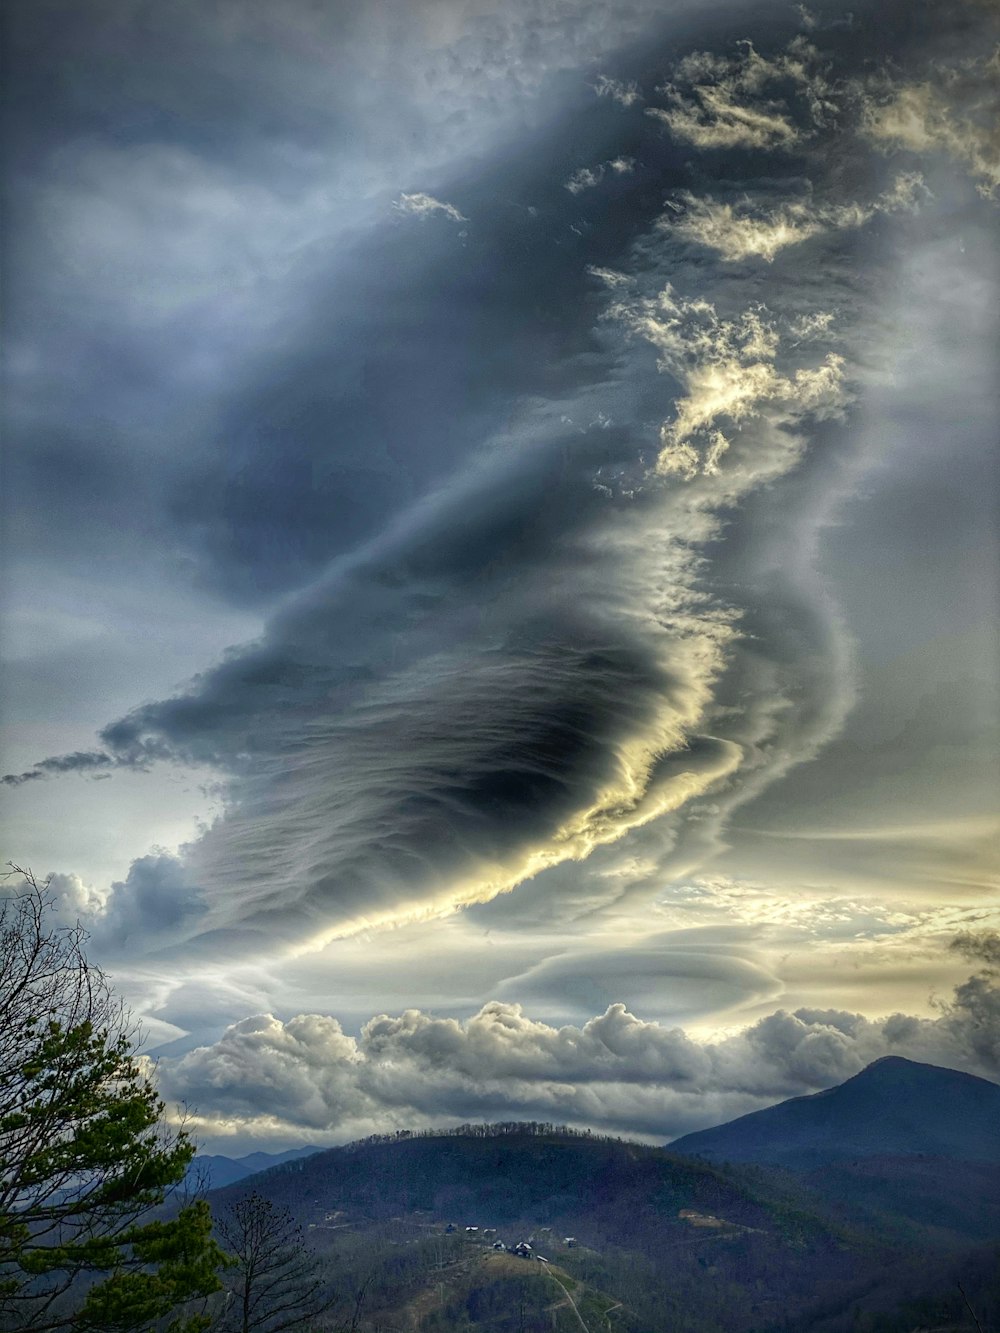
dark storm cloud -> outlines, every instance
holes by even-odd
[[[190,918],[198,918],[204,910],[199,894],[191,885],[182,863],[177,857],[161,853],[148,855],[132,861],[126,880],[114,882],[102,915],[95,924],[95,942],[98,947],[119,951],[138,940],[143,942],[150,936],[163,944],[174,938]]]
[[[31,769],[19,774],[5,774],[0,780],[4,785],[14,786],[56,775],[73,772],[84,773],[107,769],[116,766],[120,761],[114,756],[104,751],[78,752],[51,758],[39,762]]]
[[[980,961],[992,968],[1000,968],[1000,932],[993,930],[961,931],[951,942],[950,948],[971,961]]]
[[[185,856],[184,869],[138,861],[108,906],[131,939],[142,926],[192,932],[251,926],[261,941],[337,931],[482,901],[673,812],[714,787],[717,826],[670,834],[671,848],[709,843],[727,811],[816,750],[838,726],[851,694],[836,618],[802,551],[823,508],[810,486],[825,479],[815,444],[837,457],[857,342],[877,264],[854,276],[866,224],[886,218],[896,176],[854,135],[828,178],[821,135],[832,135],[830,60],[782,30],[756,52],[729,39],[725,55],[662,59],[660,104],[633,105],[628,81],[564,94],[567,123],[521,127],[515,146],[422,182],[396,179],[390,197],[426,202],[383,212],[358,236],[350,213],[337,248],[329,243],[330,201],[315,204],[321,226],[284,209],[282,182],[262,190],[238,152],[221,186],[209,151],[95,152],[55,194],[90,201],[110,179],[133,183],[150,218],[163,194],[158,173],[238,224],[192,228],[222,251],[255,213],[290,239],[262,287],[280,306],[273,318],[247,296],[240,264],[254,270],[254,246],[240,252],[222,314],[180,259],[136,270],[152,324],[120,335],[141,350],[112,394],[132,423],[148,376],[179,353],[191,331],[170,305],[182,270],[209,332],[224,330],[239,374],[220,394],[213,363],[211,409],[184,418],[178,450],[166,449],[166,407],[149,448],[154,536],[169,532],[198,580],[232,599],[274,604],[264,633],[172,697],[139,706],[101,731],[104,751],[47,760],[10,780],[168,759],[220,769],[228,781],[226,812]],[[765,182],[775,177],[772,148],[780,147],[794,197],[782,204]],[[767,264],[775,296],[762,306],[760,267]],[[665,191],[686,210],[664,223]],[[814,200],[800,186],[811,172],[824,183]],[[854,72],[866,49],[859,38],[844,73]],[[179,384],[161,382],[158,402],[173,401]],[[96,364],[116,343],[88,343]],[[132,216],[116,219],[115,235],[128,239]]]
[[[680,719],[688,712],[691,667],[666,668],[643,635],[599,603],[604,567],[596,561],[590,588],[570,549],[554,560],[553,531],[567,535],[602,501],[590,485],[569,483],[559,460],[542,469],[536,461],[530,486],[520,474],[505,507],[500,485],[455,498],[380,559],[327,581],[277,620],[263,643],[205,675],[192,693],[149,706],[105,729],[101,739],[127,760],[164,746],[178,759],[215,765],[236,773],[232,810],[205,837],[192,857],[193,874],[207,876],[220,906],[239,885],[242,917],[279,915],[286,930],[383,912],[437,892],[455,876],[484,881],[503,888],[509,860],[559,837],[573,851],[572,821],[621,778],[624,746],[663,727],[664,710]],[[665,785],[719,761],[710,747],[703,757],[694,750],[658,779]],[[576,590],[576,607],[565,601],[570,586]]]
[[[306,4],[285,5],[279,21],[270,6],[240,0],[199,11],[191,6],[73,5],[55,1],[9,7],[9,133],[8,476],[20,499],[10,533],[21,558],[166,562],[172,575],[254,603],[300,584],[442,477],[509,409],[510,394],[552,391],[573,325],[582,265],[526,212],[551,166],[529,160],[554,101],[542,71],[574,68],[638,32],[644,6],[526,5],[341,4],[321,12]],[[478,217],[464,247],[449,229],[399,227],[389,201],[457,171]],[[571,94],[583,114],[571,142],[587,144],[599,118],[590,89],[575,78]],[[524,139],[520,168],[490,178],[484,162],[509,140]],[[569,163],[570,144],[547,149]]]

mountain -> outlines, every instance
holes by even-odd
[[[286,1162],[254,1178],[254,1189],[297,1217],[334,1290],[347,1294],[331,1325],[369,1333],[398,1327],[421,1333],[605,1333],[909,1333],[915,1326],[961,1331],[965,1315],[957,1281],[990,1326],[1000,1303],[996,1242],[1000,1237],[1000,1198],[994,1165],[922,1155],[857,1157],[801,1173],[752,1163],[738,1166],[680,1156],[674,1151],[538,1125],[509,1124],[379,1137]],[[952,1072],[878,1065],[844,1086],[844,1127],[873,1085],[894,1088]],[[957,1112],[981,1146],[970,1109],[995,1085],[957,1075]],[[210,1195],[216,1216],[242,1195],[242,1181]],[[531,1243],[535,1259],[509,1252],[519,1240]],[[840,1131],[834,1116],[826,1124],[831,1137]]]
[[[797,1171],[809,1171],[861,1158],[907,1158],[921,1155],[965,1162],[1000,1163],[1000,1085],[965,1073],[888,1056],[877,1061],[843,1084],[811,1096],[797,1097],[714,1128],[687,1135],[669,1144],[671,1152],[718,1161],[767,1164]]]
[[[188,1169],[187,1178],[190,1182],[208,1190],[223,1188],[272,1167],[308,1156],[321,1150],[314,1147],[305,1147],[274,1154],[259,1151],[235,1159],[224,1155],[208,1154],[196,1154]]]
[[[873,1228],[904,1243],[955,1249],[1000,1237],[1000,1086],[963,1073],[893,1057],[879,1060],[845,1083],[815,1095],[797,1098],[672,1142],[669,1149],[709,1161],[754,1164],[757,1169],[793,1173],[803,1201],[850,1225]]]
[[[680,1157],[655,1147],[556,1130],[549,1126],[513,1125],[367,1141],[327,1151],[271,1169],[253,1180],[255,1190],[294,1214],[327,1264],[331,1282],[338,1291],[366,1290],[366,1325],[431,1330],[491,1326],[513,1333],[522,1326],[518,1309],[536,1310],[541,1328],[551,1327],[555,1301],[573,1326],[572,1308],[537,1264],[512,1256],[499,1266],[491,1257],[493,1244],[529,1241],[591,1310],[616,1309],[611,1324],[624,1330],[669,1328],[677,1333],[749,1333],[849,1298],[871,1287],[897,1258],[882,1237],[840,1225],[780,1182],[753,1178],[749,1173]],[[242,1182],[211,1194],[212,1210],[218,1214],[242,1193]],[[609,1328],[602,1314],[596,1328]]]

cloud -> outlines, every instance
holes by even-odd
[[[398,211],[424,219],[437,213],[441,213],[452,221],[463,222],[469,220],[455,207],[449,203],[441,201],[425,193],[420,192],[411,194],[403,193],[393,205]]]
[[[100,914],[92,919],[90,925],[98,950],[119,953],[130,946],[148,950],[151,942],[155,948],[165,948],[183,933],[191,934],[192,924],[201,918],[205,909],[199,890],[191,882],[183,861],[169,852],[155,851],[132,862],[125,880],[114,882]]]
[[[670,80],[656,90],[669,101],[667,108],[647,107],[646,115],[666,125],[674,137],[702,149],[790,149],[814,129],[827,123],[834,110],[822,55],[801,35],[771,59],[759,54],[749,41],[741,42],[738,54],[723,56],[704,51],[685,56],[674,69]],[[798,124],[786,98],[764,95],[772,85],[791,83],[807,124]]]
[[[943,153],[966,168],[984,197],[994,198],[1000,188],[1000,46],[989,57],[970,60],[961,65],[935,68],[933,80],[896,84],[884,79],[882,90],[877,85],[862,96],[862,132],[884,151],[896,148],[923,155]]]
[[[578,194],[587,189],[594,188],[602,182],[608,170],[617,175],[626,175],[631,173],[635,166],[634,159],[622,155],[592,168],[580,168],[571,174],[564,186],[572,194]]]
[[[78,874],[53,873],[38,881],[44,884],[47,898],[51,904],[54,914],[63,925],[72,926],[91,920],[103,910],[103,897],[90,885],[86,884]],[[0,895],[19,895],[27,889],[27,882],[15,879],[11,875],[0,876]]]
[[[179,526],[216,535],[198,569],[241,578],[270,609],[260,634],[169,695],[165,687],[102,730],[101,771],[159,760],[209,767],[226,782],[221,816],[182,857],[183,873],[170,889],[146,867],[109,907],[137,949],[145,911],[154,936],[174,893],[187,903],[170,930],[221,935],[236,951],[310,945],[373,926],[425,919],[496,898],[536,877],[540,893],[600,906],[610,890],[590,869],[599,850],[632,838],[663,879],[711,854],[734,804],[807,756],[834,730],[849,692],[831,602],[813,575],[807,530],[826,479],[806,455],[842,456],[841,443],[826,426],[849,401],[850,349],[824,300],[851,301],[850,283],[828,255],[793,301],[763,309],[743,276],[671,254],[677,287],[651,286],[648,256],[663,240],[655,228],[644,255],[626,247],[660,204],[629,178],[630,157],[602,159],[601,172],[618,174],[630,207],[572,251],[525,246],[507,210],[486,207],[500,187],[463,176],[462,206],[489,230],[457,267],[447,228],[381,225],[310,302],[316,319],[294,335],[295,355],[269,355],[262,389],[248,367],[249,390],[200,430],[233,441],[198,486],[186,471],[176,489]],[[777,55],[688,56],[670,85],[687,108],[757,111],[803,135],[824,120],[825,69],[811,46],[793,44]],[[726,245],[747,247],[746,233],[784,219],[781,201],[762,219],[731,204]],[[396,199],[399,212],[461,220],[454,205],[417,193]],[[503,170],[526,199],[545,176],[537,156]],[[823,176],[812,209],[844,209],[821,220],[846,224],[849,210]],[[588,273],[613,286],[609,316],[597,325]],[[38,774],[90,764],[73,755],[44,761]],[[553,208],[574,209],[556,178],[548,181]],[[805,340],[821,336],[833,345],[821,355]],[[658,162],[675,151],[654,134]],[[809,451],[810,435],[824,431],[823,450]],[[551,139],[571,164],[562,130]],[[802,230],[816,218],[788,216]]]
[[[98,772],[114,767],[118,762],[116,757],[103,751],[78,751],[65,755],[48,758],[37,763],[30,769],[20,773],[8,773],[0,777],[0,783],[10,786],[18,786],[24,783],[73,772],[86,773]]]
[[[646,298],[635,275],[615,284],[601,333],[620,345],[624,365],[637,361],[636,343],[649,342],[675,385],[673,419],[662,426],[657,467],[650,476],[644,431],[608,427],[614,384],[580,395],[583,431],[538,408],[525,416],[518,439],[459,476],[390,529],[277,609],[258,640],[235,650],[177,694],[141,706],[102,729],[103,752],[123,767],[158,760],[210,768],[225,779],[225,810],[183,857],[185,882],[198,892],[170,927],[179,935],[223,933],[235,951],[310,946],[368,928],[433,917],[491,899],[560,866],[582,866],[597,850],[654,825],[665,875],[672,847],[679,858],[708,854],[714,834],[706,821],[691,821],[692,839],[679,837],[691,801],[726,785],[723,813],[747,783],[758,786],[812,749],[833,724],[842,694],[830,677],[840,659],[802,600],[769,595],[769,624],[757,613],[752,658],[738,646],[740,611],[698,589],[699,547],[718,531],[716,512],[785,475],[807,447],[801,426],[840,413],[847,398],[839,352],[818,361],[799,348],[805,326],[754,306],[726,318],[704,297],[682,297],[669,286]],[[160,920],[157,900],[138,894],[114,895],[108,921],[121,909],[133,947],[141,947],[137,915],[148,903],[153,946]],[[609,497],[594,484],[611,464],[634,478],[629,492]],[[798,625],[778,663],[768,659],[779,626]],[[720,681],[747,662],[729,703]],[[793,660],[815,636],[816,649],[804,674]]]
[[[601,164],[594,168],[580,168],[573,172],[565,183],[565,187],[571,194],[577,194],[587,189],[596,187],[603,180],[605,173],[605,166]]]
[[[477,1118],[546,1118],[617,1132],[667,1139],[793,1096],[813,1092],[848,1079],[878,1057],[891,1054],[957,1068],[995,1079],[1000,1073],[1000,991],[981,977],[960,985],[937,1019],[922,1019],[898,1013],[877,1020],[835,1009],[778,1010],[728,1037],[699,1043],[680,1029],[641,1019],[617,1002],[579,1026],[554,1027],[530,1018],[519,1004],[491,1001],[468,1019],[438,1018],[414,1009],[370,1019],[354,1039],[331,1017],[306,1013],[284,1022],[269,1014],[236,1022],[213,1044],[159,1063],[161,1092],[185,1100],[194,1111],[194,1126],[200,1134],[310,1132],[335,1142],[366,1131]]]
[[[47,876],[45,881],[60,921],[83,924],[94,952],[103,959],[121,957],[123,950],[134,949],[165,948],[177,939],[182,930],[203,914],[204,908],[199,891],[191,882],[181,858],[167,851],[156,850],[133,861],[124,880],[113,882],[108,890],[102,892],[85,883],[79,875],[56,872]]]
[[[712,304],[700,298],[683,298],[668,284],[656,297],[615,303],[607,314],[656,347],[660,369],[671,374],[681,385],[673,419],[661,426],[658,471],[687,478],[717,474],[732,441],[719,427],[719,422],[738,427],[748,419],[768,414],[774,424],[840,415],[849,399],[844,381],[844,357],[830,352],[820,363],[783,374],[776,365],[782,339],[777,325],[764,307],[747,309],[736,319],[722,319]]]
[[[993,930],[965,930],[955,936],[949,947],[971,961],[981,961],[991,968],[1000,968],[1000,932]]]
[[[841,231],[861,227],[875,216],[900,211],[914,211],[925,188],[922,177],[915,172],[898,175],[892,186],[869,204],[816,203],[809,199],[795,200],[769,208],[759,206],[747,199],[735,204],[682,192],[659,224],[664,230],[716,252],[728,264],[759,257],[771,263],[780,251],[831,231]]]
[[[587,267],[587,273],[602,282],[607,287],[612,289],[631,286],[633,280],[629,275],[612,269],[593,265]]]
[[[632,81],[623,81],[599,74],[594,85],[594,90],[599,97],[611,99],[626,109],[644,100],[636,82]]]
[[[740,956],[707,940],[654,934],[621,948],[599,947],[570,948],[493,987],[499,999],[516,1000],[529,1008],[540,1008],[548,1016],[558,1015],[569,1018],[614,1004],[624,994],[630,1006],[648,1013],[668,1013],[677,1021],[777,997],[781,987],[772,973],[756,958]]]

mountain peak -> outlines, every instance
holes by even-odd
[[[797,1097],[714,1128],[684,1136],[670,1145],[670,1151],[721,1160],[758,1162],[802,1171],[856,1158],[923,1155],[970,1161],[1000,1161],[1000,1086],[963,1072],[887,1055],[843,1083],[817,1094]]]
[[[873,1074],[877,1071],[881,1073],[897,1071],[918,1073],[922,1076],[975,1079],[973,1075],[966,1074],[960,1071],[913,1060],[897,1055],[887,1055],[877,1059],[860,1071],[854,1078],[862,1078]]]

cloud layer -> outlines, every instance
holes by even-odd
[[[582,309],[555,393],[531,399],[526,363],[510,389],[486,388],[480,406],[457,408],[462,428],[479,427],[477,447],[436,457],[422,490],[378,535],[341,545],[269,613],[262,634],[172,696],[138,706],[101,730],[103,748],[55,756],[3,779],[10,787],[68,772],[99,775],[165,763],[223,776],[225,810],[179,860],[142,858],[106,898],[106,937],[136,943],[144,920],[158,947],[191,933],[301,944],[481,903],[656,823],[660,863],[710,850],[727,813],[811,754],[842,720],[853,691],[834,616],[807,569],[771,574],[751,605],[726,574],[725,548],[707,581],[703,552],[727,528],[727,547],[740,552],[742,582],[773,566],[769,543],[756,544],[753,501],[776,516],[822,437],[827,450],[847,447],[837,429],[855,398],[873,310],[849,278],[867,222],[910,212],[928,194],[917,171],[897,173],[880,189],[847,201],[835,177],[820,175],[817,193],[784,197],[774,177],[774,150],[808,152],[816,134],[841,144],[838,171],[873,172],[869,141],[902,143],[895,97],[837,72],[833,57],[799,34],[763,55],[749,40],[722,54],[698,50],[677,60],[647,115],[696,148],[750,150],[768,159],[767,192],[731,198],[679,189],[672,218],[643,202],[638,229],[613,241],[617,266],[602,263],[597,240],[563,269],[550,261],[541,280]],[[413,351],[399,336],[398,291],[362,316],[369,341],[396,340],[388,371],[421,359],[384,423],[399,430],[426,381],[456,376],[424,419],[428,442],[462,374],[473,373],[452,327],[462,296],[438,305],[434,290],[464,264],[472,288],[488,273],[488,256],[457,259],[451,227],[377,233],[374,251],[408,256],[407,298],[425,294],[430,313]],[[464,187],[459,205],[420,190],[397,194],[396,213],[469,225],[468,237],[502,245],[512,222],[487,213],[483,191]],[[770,263],[821,237],[837,246],[824,252],[818,282],[788,267],[765,303],[730,264]],[[565,192],[595,205],[606,176],[643,191],[639,154],[620,152],[564,177]],[[346,397],[348,423],[382,410],[383,379],[366,363]],[[593,86],[607,110],[634,106],[639,85],[603,74]],[[955,93],[981,74],[969,64],[940,84]],[[255,538],[266,549],[284,524],[275,512]],[[316,443],[307,430],[299,459],[316,476]],[[818,505],[803,493],[783,511],[785,521]],[[692,241],[721,260],[713,270],[688,254]],[[645,425],[653,403],[662,404],[655,448]],[[296,481],[286,496],[289,517],[304,488]],[[692,805],[714,796],[708,821]],[[296,474],[295,444],[281,470]],[[665,151],[653,126],[646,147]]]
[[[664,1135],[838,1078],[887,1050],[987,1069],[990,987],[976,978],[933,1020],[858,1017],[926,1006],[921,961],[950,986],[960,954],[930,947],[921,930],[981,930],[997,910],[988,847],[998,769],[995,465],[997,319],[995,17],[983,6],[946,14],[894,1],[814,16],[794,9],[583,0],[301,4],[226,3],[199,11],[16,3],[9,413],[11,743],[2,781],[12,812],[12,855],[59,867],[58,895],[151,1014],[177,1086],[215,1115],[344,1134],[390,1123],[515,1111]]]
[[[985,972],[962,984],[937,1019],[919,1019],[899,1014],[876,1020],[839,1010],[776,1011],[733,1036],[711,1043],[693,1041],[683,1030],[641,1020],[618,1002],[580,1026],[553,1027],[530,1018],[520,1005],[492,1001],[467,1020],[441,1019],[416,1010],[373,1017],[353,1039],[333,1017],[305,1013],[283,1022],[268,1013],[233,1024],[217,1042],[160,1065],[160,1083],[167,1093],[188,1102],[201,1133],[319,1135],[329,1143],[396,1127],[475,1119],[543,1118],[576,1125],[666,1139],[740,1115],[786,1097],[816,1091],[847,1079],[876,1059],[889,1054],[962,1069],[994,1079],[1000,1076],[1000,991]]]

